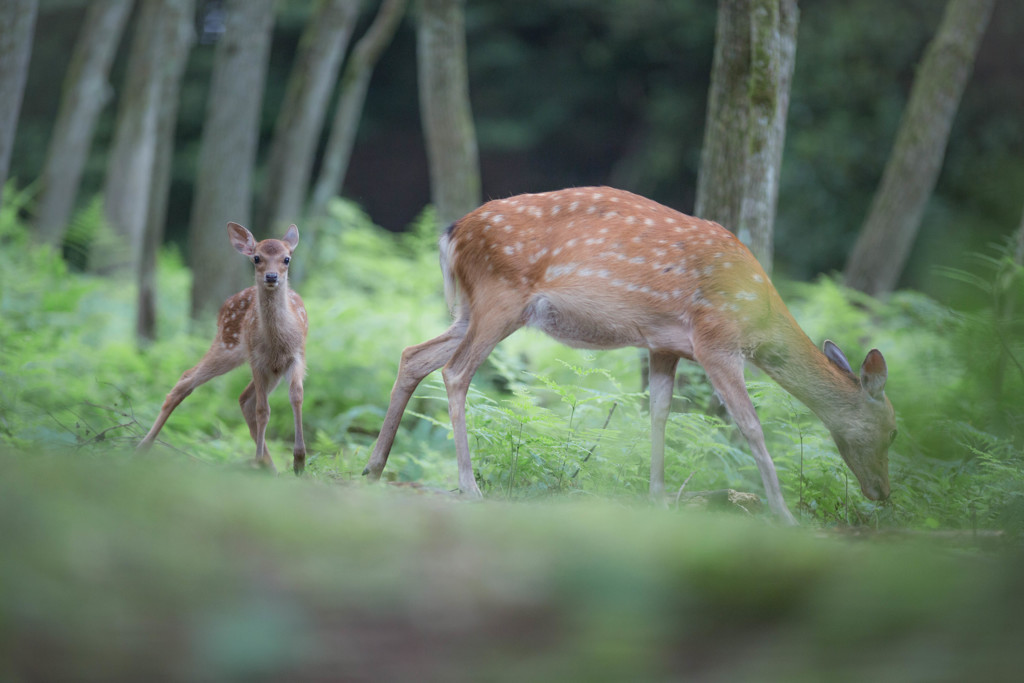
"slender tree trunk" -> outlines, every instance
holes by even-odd
[[[36,238],[40,241],[56,245],[60,244],[70,219],[99,114],[110,99],[112,90],[108,82],[109,71],[134,0],[95,0],[89,6],[74,49],[64,83],[61,101],[40,181],[41,188],[36,210]]]
[[[1021,223],[1016,233],[1014,244],[1014,261],[1019,266],[1024,267],[1024,215],[1022,215]]]
[[[7,180],[11,156],[29,64],[38,6],[36,0],[3,0],[0,4],[0,206],[2,202],[3,187]]]
[[[1009,361],[1013,359],[1015,368],[1024,376],[1019,359],[1013,357],[1012,340],[1021,339],[1020,326],[1017,313],[1018,295],[1024,285],[1024,213],[1011,242],[1013,265],[1010,270],[1009,277],[1003,277],[1001,273],[994,282],[995,302],[994,308],[995,316],[995,331],[1000,343],[1000,352],[994,367],[992,378],[992,399],[997,402],[1001,400]]]
[[[772,270],[773,232],[790,89],[794,64],[799,13],[795,0],[719,0],[715,49],[695,209],[697,215],[718,222],[732,230],[750,247],[767,272]]]
[[[245,262],[230,256],[225,227],[229,220],[249,225],[251,215],[252,177],[257,148],[261,107],[274,13],[274,0],[227,0],[225,31],[216,48],[206,115],[202,134],[189,233],[190,256],[194,277],[190,309],[194,319],[213,311],[245,281]]]
[[[374,21],[365,34],[356,44],[342,75],[336,109],[318,178],[313,188],[309,214],[312,218],[323,216],[329,199],[341,191],[349,163],[370,80],[375,66],[380,56],[391,40],[406,9],[407,0],[383,0]]]
[[[893,291],[897,284],[918,231],[925,206],[933,190],[940,170],[953,120],[972,69],[975,57],[994,5],[994,0],[950,0],[936,35],[927,47],[898,130],[895,142],[869,213],[845,269],[846,284],[871,295],[880,295]]]
[[[116,238],[113,243],[98,242],[90,249],[89,270],[101,272],[137,269],[139,261],[150,196],[150,188],[156,155],[157,137],[157,121],[160,109],[160,73],[163,67],[164,49],[161,27],[166,9],[164,0],[142,0],[128,59],[128,68],[119,104],[113,142],[108,161],[103,193],[105,217]]]
[[[267,169],[264,197],[266,201],[262,230],[275,232],[291,223],[300,221],[305,204],[315,155],[332,89],[336,82],[339,68],[358,15],[359,0],[320,0],[302,37],[298,56],[292,69],[281,110],[278,117]]]
[[[481,192],[478,151],[469,98],[464,20],[464,0],[420,0],[417,35],[417,54],[420,104],[430,170],[431,199],[440,225],[446,225],[461,217],[479,205]]]
[[[155,160],[150,188],[150,194],[137,275],[138,289],[137,334],[140,339],[151,340],[156,339],[156,305],[155,286],[156,256],[163,239],[173,157],[175,127],[177,120],[180,86],[190,49],[194,39],[194,0],[169,0],[165,7],[166,13],[160,27],[165,48],[159,85],[161,105],[157,120]]]

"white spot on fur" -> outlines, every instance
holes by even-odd
[[[568,263],[564,264],[551,266],[547,268],[544,277],[545,280],[551,280],[563,276],[571,274],[578,268],[578,263]]]

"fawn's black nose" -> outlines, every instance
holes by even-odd
[[[274,272],[269,272],[265,274],[265,282],[268,284],[277,284],[278,280],[278,273]]]

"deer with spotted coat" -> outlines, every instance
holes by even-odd
[[[620,190],[600,187],[571,189],[492,200],[451,225],[440,239],[441,270],[454,323],[437,338],[405,349],[380,434],[364,472],[372,481],[381,477],[402,416],[413,391],[424,377],[442,366],[454,436],[460,489],[465,495],[481,496],[471,464],[464,405],[472,376],[496,345],[520,327],[531,326],[570,346],[595,349],[635,346],[649,350],[651,437],[650,494],[657,498],[664,494],[665,430],[679,358],[699,362],[750,446],[772,511],[786,523],[793,523],[744,378],[744,361],[751,361],[812,410],[830,430],[841,455],[859,481],[863,494],[872,501],[889,498],[888,449],[896,434],[894,411],[883,390],[888,373],[882,353],[872,349],[856,374],[840,349],[828,340],[821,351],[799,327],[754,256],[732,233],[715,223],[690,217],[640,196]]]
[[[251,233],[240,224],[229,222],[228,227],[229,239],[234,248],[249,259],[255,266],[255,284],[227,299],[219,311],[216,336],[210,348],[197,365],[184,373],[168,395],[154,424],[138,446],[144,450],[151,445],[174,409],[197,387],[248,362],[252,372],[252,380],[239,397],[240,407],[256,446],[255,463],[275,473],[276,469],[267,451],[265,439],[270,410],[268,396],[285,376],[290,376],[289,396],[294,416],[293,471],[299,475],[304,470],[306,453],[302,428],[303,381],[305,373],[305,344],[308,331],[307,313],[300,295],[288,287],[288,268],[299,239],[298,227],[291,225],[282,239],[267,239],[257,243]]]

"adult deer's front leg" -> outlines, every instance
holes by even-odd
[[[448,362],[465,335],[467,321],[459,320],[439,336],[421,344],[408,347],[403,351],[397,377],[393,387],[387,412],[371,457],[363,472],[371,481],[379,479],[384,468],[398,430],[402,416],[415,389],[425,377]]]
[[[651,498],[657,500],[664,494],[665,458],[665,435],[666,425],[671,405],[676,370],[679,358],[674,355],[657,353],[653,351],[650,353],[649,374],[650,409],[651,425],[651,443],[650,494]]]
[[[766,448],[762,427],[747,390],[743,373],[744,361],[740,354],[727,351],[696,349],[695,358],[701,364],[736,424],[748,442],[761,475],[770,509],[786,524],[797,524],[785,503],[774,464]]]

